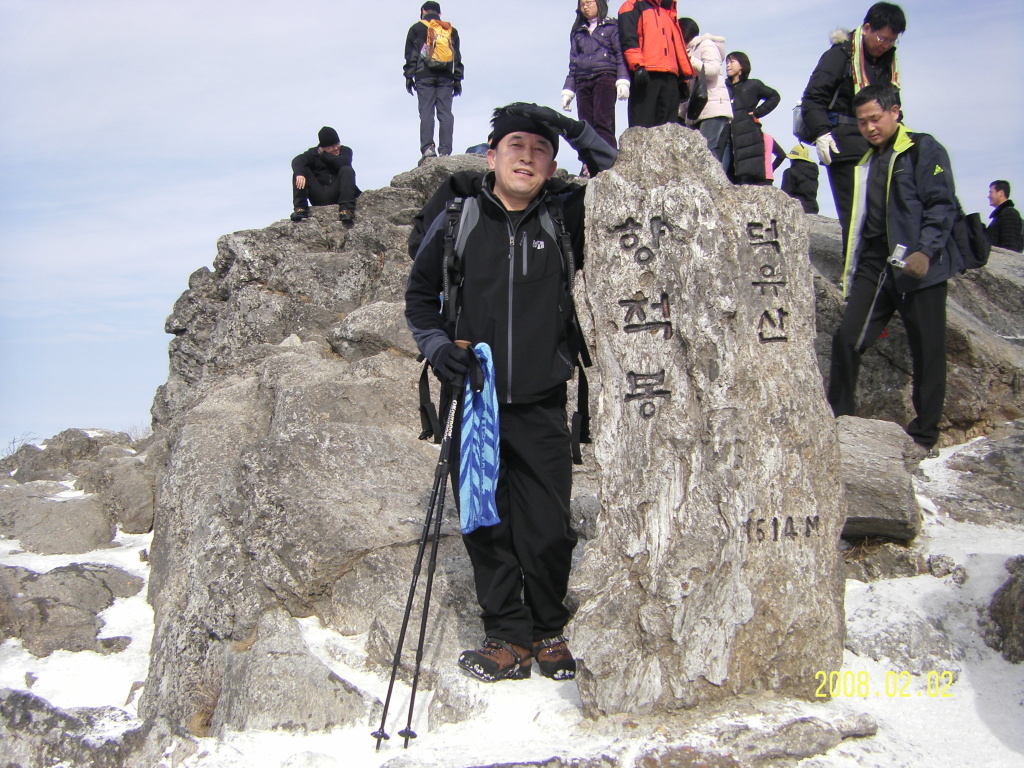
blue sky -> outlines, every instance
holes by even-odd
[[[167,342],[162,325],[193,270],[212,264],[218,235],[267,225],[289,213],[290,158],[314,143],[317,129],[333,125],[352,151],[361,188],[379,188],[418,161],[417,114],[401,75],[404,35],[418,17],[419,2],[281,2],[219,0],[0,0],[0,400],[0,449],[22,436],[48,437],[68,427],[137,428],[147,424],[154,391],[167,377]],[[1024,2],[903,2],[909,26],[899,45],[908,126],[935,134],[950,152],[960,198],[967,210],[987,211],[987,184],[1004,177],[1024,193],[1023,134]],[[466,70],[465,95],[455,101],[457,151],[484,140],[491,108],[518,99],[557,106],[567,63],[567,38],[575,4],[556,0],[442,0],[443,15],[460,30]],[[680,7],[680,14],[695,17],[703,31],[725,36],[727,49],[747,52],[755,76],[779,90],[784,100],[764,124],[786,149],[793,145],[791,111],[833,28],[858,26],[869,3],[762,0]],[[579,162],[564,148],[558,161],[575,172]],[[834,212],[826,184],[822,184],[822,212]],[[624,107],[619,109],[618,130],[626,128]]]

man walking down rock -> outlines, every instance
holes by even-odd
[[[564,604],[576,535],[570,526],[571,440],[565,411],[567,386],[581,342],[571,296],[572,258],[562,244],[569,238],[577,269],[583,253],[585,187],[552,180],[560,135],[567,139],[594,174],[610,167],[617,154],[589,125],[536,105],[516,103],[495,111],[487,156],[490,173],[456,173],[434,194],[409,240],[415,255],[406,293],[406,320],[419,348],[448,389],[459,385],[473,361],[474,352],[455,345],[457,339],[490,346],[500,435],[495,504],[499,521],[462,536],[472,563],[486,638],[481,648],[462,652],[458,664],[468,673],[486,682],[529,678],[534,658],[544,676],[562,680],[575,677],[576,665],[562,634],[570,613]],[[445,259],[446,203],[462,197],[463,215],[456,242],[464,242],[464,258]],[[443,306],[438,297],[447,295],[454,304]],[[454,321],[443,310],[454,306]],[[451,477],[460,477],[456,460]]]
[[[808,134],[805,138],[815,145],[821,164],[826,166],[845,246],[853,192],[853,169],[870,146],[859,133],[853,105],[854,95],[868,85],[890,84],[900,88],[896,49],[898,38],[906,29],[906,19],[901,7],[890,3],[880,2],[871,6],[861,27],[856,31],[835,30],[830,37],[833,46],[822,55],[808,82],[802,97],[802,115]]]
[[[889,85],[872,85],[860,90],[853,102],[860,133],[872,148],[855,168],[852,209],[842,287],[849,303],[833,340],[828,398],[836,416],[854,415],[857,378],[861,355],[874,343],[895,312],[899,312],[905,325],[912,362],[912,402],[917,416],[907,427],[908,434],[926,451],[931,451],[937,442],[944,403],[946,380],[946,311],[947,281],[963,269],[963,260],[950,234],[958,208],[947,151],[930,135],[910,132],[901,124],[899,92]]]
[[[1024,250],[1024,234],[1021,216],[1010,199],[1010,186],[1008,181],[998,180],[991,183],[989,189],[989,203],[994,209],[990,215],[991,222],[986,229],[992,246],[1003,248],[1020,253]]]
[[[310,217],[310,205],[326,205],[339,204],[339,219],[347,226],[354,225],[356,200],[359,194],[352,162],[352,150],[346,146],[341,145],[339,135],[335,129],[325,126],[318,133],[319,144],[297,156],[292,160],[293,180],[292,184],[293,198],[293,210],[290,219],[297,222]]]
[[[441,20],[440,3],[428,1],[421,6],[421,20],[410,28],[406,39],[404,72],[407,92],[417,96],[420,121],[420,149],[422,157],[452,154],[454,122],[452,111],[453,97],[461,95],[464,74],[458,32],[452,24]],[[434,143],[434,124],[435,114],[438,122],[438,144]]]

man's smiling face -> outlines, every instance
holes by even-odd
[[[553,157],[554,151],[551,142],[537,134],[517,131],[508,134],[501,139],[496,149],[487,150],[488,166],[495,171],[495,193],[508,210],[524,210],[537,195],[545,183],[554,173],[557,167]]]

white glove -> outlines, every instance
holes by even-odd
[[[562,100],[562,109],[567,112],[571,112],[571,104],[575,96],[574,92],[570,90],[564,90],[561,92]]]
[[[628,79],[616,80],[616,88],[618,100],[626,100],[629,98],[630,90],[630,82]]]
[[[827,133],[815,139],[815,144],[820,163],[828,167],[832,163],[832,158],[830,152],[839,155],[839,149],[831,133]]]

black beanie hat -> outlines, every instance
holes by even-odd
[[[328,147],[340,144],[340,138],[336,130],[327,126],[323,126],[318,133],[319,143],[319,147]]]
[[[441,8],[438,2],[433,2],[432,0],[424,3],[421,7],[421,12],[423,11],[432,12],[440,14],[441,12]]]
[[[526,104],[519,102],[495,109],[491,122],[493,129],[489,139],[489,145],[491,149],[496,149],[502,138],[509,134],[517,131],[536,134],[542,136],[552,144],[554,157],[558,154],[559,134],[549,126],[525,116],[507,113],[508,108],[521,104]],[[536,103],[527,105],[537,107]]]

